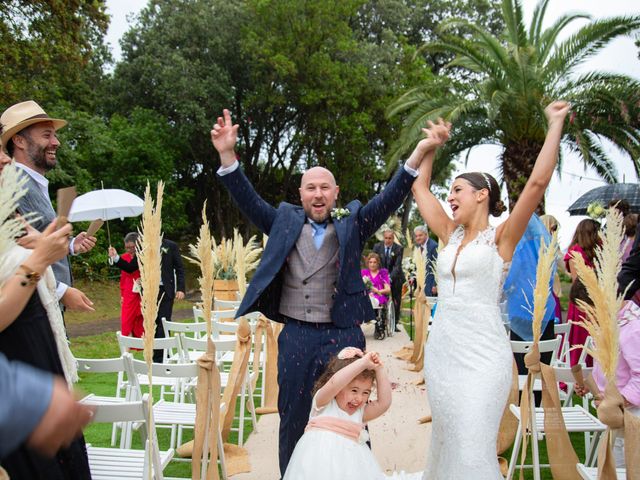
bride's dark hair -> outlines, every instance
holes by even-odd
[[[319,389],[323,387],[336,372],[350,364],[361,358],[356,356],[352,358],[339,359],[336,354],[329,362],[325,370],[315,383],[312,393],[313,398]],[[354,378],[360,378],[371,379],[375,383],[375,370],[364,370]]]
[[[500,188],[495,178],[491,174],[480,172],[467,172],[457,176],[456,179],[461,178],[469,182],[475,190],[487,189],[489,193],[489,213],[498,218],[507,208],[500,198]]]

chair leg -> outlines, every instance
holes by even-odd
[[[222,480],[227,480],[226,463],[225,458],[224,447],[224,443],[222,439],[221,431],[222,430],[218,429],[218,435],[217,435],[219,458],[220,461],[221,475]]]
[[[506,480],[511,480],[513,477],[517,463],[518,453],[520,449],[521,441],[521,422],[519,422],[514,442],[512,449],[511,460],[510,458],[509,468]]]
[[[251,416],[251,419],[253,427],[253,431],[257,433],[257,421],[255,405],[254,400],[253,392],[250,392],[248,399],[248,408],[250,412]]]
[[[532,421],[532,427],[531,440],[533,455],[533,468],[534,480],[540,480],[540,468],[539,449],[539,445],[537,425],[537,413],[535,410],[535,403],[532,401],[530,404],[534,410],[533,409],[534,415]]]
[[[603,438],[602,432],[595,432],[593,437],[591,440],[588,451],[586,449],[585,461],[585,465],[589,467],[596,466],[597,460],[597,453],[599,449],[599,445]]]

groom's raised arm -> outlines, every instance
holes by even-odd
[[[385,187],[382,192],[372,198],[359,212],[359,221],[361,239],[365,240],[375,233],[380,226],[385,222],[388,217],[400,207],[404,199],[409,192],[414,181],[417,176],[417,172],[409,167],[405,165],[398,170],[391,180]]]
[[[218,177],[227,188],[235,202],[244,215],[264,233],[269,234],[276,214],[276,209],[264,200],[255,190],[239,167],[239,163],[236,158],[235,147],[237,139],[238,124],[232,124],[229,110],[225,109],[222,117],[218,117],[211,131],[212,143],[220,155],[221,166],[217,173]]]

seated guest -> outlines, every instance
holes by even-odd
[[[371,287],[369,289],[369,295],[375,299],[373,303],[377,302],[377,305],[385,305],[389,300],[389,296],[391,292],[391,286],[388,271],[380,268],[380,256],[373,252],[368,255],[366,260],[368,269],[363,269],[361,272],[362,277],[370,279],[371,283]]]
[[[624,400],[624,409],[636,416],[640,416],[640,307],[632,301],[625,301],[618,315],[619,335],[619,347],[618,364],[616,372],[616,379],[617,387]],[[624,432],[620,430],[614,430],[614,436],[613,453],[617,468],[625,468],[624,447]],[[594,360],[594,366],[592,376],[601,393],[595,395],[595,402],[597,406],[602,399],[601,394],[606,388],[606,378],[598,362]],[[588,391],[585,386],[576,385],[576,393],[582,396]]]

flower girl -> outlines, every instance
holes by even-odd
[[[377,480],[392,478],[409,480],[421,478],[422,472],[413,474],[395,473],[389,476],[383,473],[366,442],[370,439],[365,428],[366,423],[382,415],[391,405],[391,386],[378,354],[374,352],[364,353],[355,347],[347,347],[329,362],[326,370],[315,385],[310,418],[304,434],[296,446],[283,480],[334,480],[363,478]],[[368,401],[375,383],[377,387],[377,400]]]

